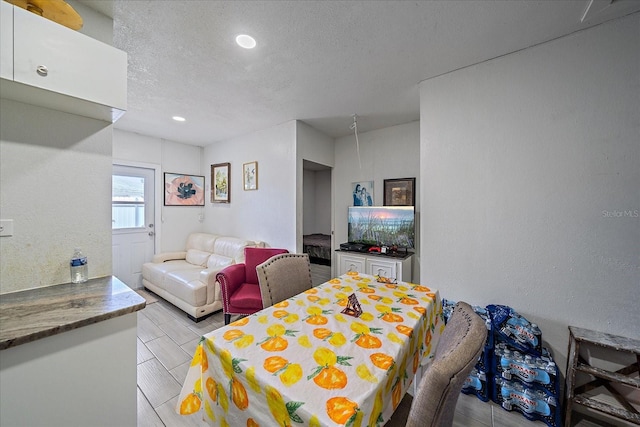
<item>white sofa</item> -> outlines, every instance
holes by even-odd
[[[161,253],[154,255],[152,262],[143,264],[142,271],[142,280],[143,286],[187,313],[190,318],[197,322],[209,314],[222,309],[222,299],[219,285],[216,281],[216,274],[225,267],[232,264],[244,262],[244,247],[263,247],[263,243],[239,239],[234,237],[221,236],[205,233],[192,233],[187,240],[185,251]]]

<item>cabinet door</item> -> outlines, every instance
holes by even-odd
[[[339,270],[338,275],[344,274],[350,271],[356,271],[359,273],[365,273],[365,258],[349,255],[338,254],[339,266]]]
[[[20,8],[14,8],[14,81],[21,83],[126,111],[126,93],[127,57],[126,53],[101,42]],[[42,68],[46,66],[46,74]]]
[[[1,1],[0,8],[0,77],[4,79],[13,80],[13,10],[14,6],[4,1]]]
[[[379,258],[372,257],[367,259],[366,274],[370,274],[376,276],[380,275],[384,277],[402,280],[398,277],[397,265],[396,261],[386,260]]]

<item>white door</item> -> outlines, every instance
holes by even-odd
[[[155,206],[154,189],[155,185],[154,181],[155,171],[151,169],[118,165],[113,165],[112,182],[112,235],[113,275],[132,288],[142,288],[141,272],[143,263],[151,261],[155,248],[154,210]]]

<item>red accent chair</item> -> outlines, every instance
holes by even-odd
[[[249,315],[261,310],[263,306],[256,268],[260,264],[272,257],[272,256],[290,252],[286,249],[268,248],[257,248],[247,247],[245,250],[245,263],[234,264],[227,267],[220,271],[216,276],[216,280],[219,282],[222,295],[223,309],[225,325],[229,324],[231,315]]]

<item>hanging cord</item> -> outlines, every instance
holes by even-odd
[[[358,135],[357,126],[357,115],[353,113],[353,124],[349,128],[354,130],[354,131],[356,143],[356,147],[359,166],[360,169],[362,169],[361,164]]]

